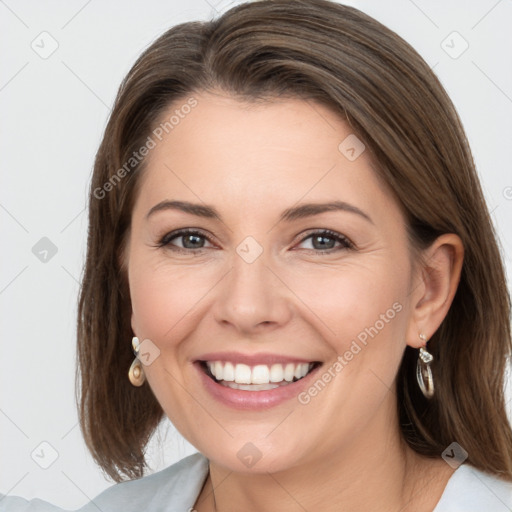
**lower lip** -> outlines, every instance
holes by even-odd
[[[227,406],[238,409],[251,410],[265,409],[276,406],[297,397],[302,391],[310,385],[310,381],[314,378],[321,365],[317,367],[301,379],[284,386],[264,391],[253,391],[233,389],[222,385],[218,383],[208,376],[199,362],[193,363],[199,373],[206,390],[217,400]]]

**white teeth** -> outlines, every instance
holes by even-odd
[[[206,364],[212,374],[218,381],[233,382],[233,386],[228,386],[237,389],[244,389],[248,388],[254,390],[258,387],[260,389],[272,389],[278,386],[266,386],[272,383],[288,383],[306,376],[313,366],[313,363],[287,363],[286,365],[276,364],[269,366],[261,364],[252,367],[244,364],[234,364],[230,362],[214,361],[208,361]]]
[[[222,373],[223,369],[223,366],[221,361],[216,361],[214,364],[214,369],[215,375],[218,374]]]
[[[231,382],[235,380],[235,370],[233,364],[229,362],[224,363],[223,374],[223,380],[226,381]]]
[[[271,366],[270,371],[270,382],[277,383],[275,382],[280,382],[284,379],[284,375],[283,366],[280,364],[275,364]]]
[[[284,379],[289,382],[293,381],[295,369],[295,365],[291,363],[290,363],[288,364],[287,364],[284,370]]]
[[[269,384],[269,370],[268,366],[264,365],[258,365],[252,368],[252,373],[251,384]]]
[[[235,371],[234,380],[236,383],[243,384],[251,384],[251,367],[247,365],[243,364],[237,364],[235,367]]]

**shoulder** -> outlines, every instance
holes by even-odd
[[[170,510],[182,510],[186,511],[194,505],[206,478],[208,470],[208,459],[198,452],[185,458],[163,470],[139,479],[120,483],[110,487],[77,512],[97,512],[98,508],[104,512],[124,510],[124,512],[146,510],[161,510],[162,505],[166,504]]]
[[[512,482],[501,479],[496,476],[478,469],[468,464],[462,464],[453,474],[447,484],[442,496],[433,512],[480,512],[484,510],[496,512],[510,512],[512,508]]]
[[[116,484],[107,489],[75,512],[110,512],[122,510],[126,512],[146,510],[162,510],[164,506],[171,510],[181,510],[185,512],[192,509],[206,478],[208,470],[208,459],[199,453],[195,453],[160,471],[142,478]],[[15,496],[4,496],[0,494],[0,511],[11,512],[65,512],[63,509],[38,499],[29,501]]]

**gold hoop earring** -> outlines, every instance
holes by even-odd
[[[419,336],[425,343],[425,347],[420,347],[419,351],[419,355],[417,363],[417,372],[416,370],[418,384],[423,394],[427,399],[431,399],[434,394],[434,384],[433,377],[430,365],[434,358],[426,349],[427,340],[424,334],[419,334]]]
[[[146,379],[142,365],[138,357],[140,343],[137,337],[133,337],[132,342],[133,351],[136,357],[132,363],[129,370],[128,375],[130,381],[133,386],[138,387],[142,386]]]

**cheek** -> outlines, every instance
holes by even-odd
[[[130,270],[130,292],[132,304],[132,325],[137,334],[150,339],[158,343],[164,340],[172,340],[173,334],[177,327],[191,312],[196,304],[204,293],[203,288],[207,287],[207,276],[199,269],[188,269],[162,261],[155,262],[156,258],[133,258]]]
[[[161,339],[162,335],[172,327],[174,319],[178,313],[179,304],[177,294],[165,286],[165,282],[155,279],[155,275],[148,274],[146,279],[137,280],[136,282],[131,284],[132,315],[134,328],[138,337],[148,338],[156,342]]]
[[[381,335],[379,339],[388,338],[398,339],[405,328],[405,299],[407,295],[407,268],[405,264],[401,267],[396,259],[374,254],[364,259],[355,259],[335,268],[323,267],[314,272],[304,272],[294,278],[294,291],[317,317],[316,324],[322,326],[320,331],[339,355],[348,350],[353,340],[359,340],[362,344]]]
[[[349,411],[353,421],[360,426],[367,421],[369,412],[377,409],[392,387],[404,348],[404,338],[407,326],[408,312],[407,296],[408,284],[407,263],[399,258],[390,258],[375,254],[363,260],[355,260],[328,273],[326,268],[318,271],[316,276],[311,274],[296,281],[301,287],[297,294],[302,297],[307,297],[307,304],[317,317],[315,323],[329,349],[330,358],[318,378],[328,384],[317,383],[301,397],[301,403],[310,403],[317,416],[327,422],[332,412],[340,410]],[[316,398],[319,389],[323,389],[320,400]]]
[[[144,368],[149,383],[156,397],[173,423],[180,426],[182,419],[173,417],[173,411],[182,409],[173,407],[180,402],[185,409],[188,395],[182,392],[183,379],[189,374],[190,354],[192,346],[189,340],[194,338],[199,327],[205,320],[209,295],[218,280],[218,272],[212,271],[211,267],[187,267],[183,265],[171,264],[161,257],[157,262],[143,254],[139,261],[134,257],[130,277],[130,293],[132,301],[132,329],[139,339],[149,339],[157,346],[159,355],[152,364]]]
[[[316,417],[319,425],[332,424],[332,416],[336,417],[336,432],[345,432],[348,438],[352,428],[363,428],[389,393],[399,365],[404,347],[404,338],[409,313],[407,300],[408,274],[406,263],[400,267],[400,259],[373,257],[364,262],[352,263],[328,272],[324,269],[315,276],[302,277],[299,295],[307,298],[308,307],[317,315],[315,325],[320,326],[323,339],[329,347],[331,356],[314,383],[299,398],[299,402],[305,406],[302,412],[306,416],[310,414]],[[314,291],[306,294],[307,288]]]

